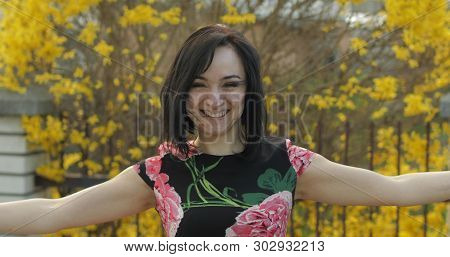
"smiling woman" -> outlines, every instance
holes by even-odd
[[[295,145],[289,139],[265,136],[266,116],[260,70],[259,55],[243,35],[222,25],[210,25],[195,31],[184,43],[171,67],[161,95],[163,105],[165,141],[158,147],[158,155],[143,160],[134,166],[135,170],[153,191],[155,195],[156,209],[159,213],[167,236],[285,236],[288,218],[291,214],[294,199],[307,199],[343,205],[400,205],[417,204],[450,198],[450,172],[442,172],[434,176],[417,173],[406,180],[405,176],[387,177],[367,170],[335,163],[312,151]],[[423,181],[425,194],[412,193],[411,186],[417,186],[418,181]],[[191,135],[195,137],[191,140],[187,139]]]
[[[407,174],[393,177],[383,175],[367,170],[335,163],[318,154],[294,144],[288,138],[265,136],[266,117],[258,54],[248,41],[238,32],[221,25],[211,25],[199,29],[188,38],[178,53],[168,73],[161,95],[164,119],[163,127],[164,141],[159,146],[157,155],[148,157],[129,167],[109,181],[59,199],[36,199],[0,204],[0,233],[20,233],[25,234],[48,233],[67,228],[106,222],[156,207],[167,236],[285,236],[294,199],[305,199],[334,204],[379,206],[384,205],[408,206],[450,200],[450,171]]]
[[[260,72],[260,59],[256,50],[241,33],[221,25],[214,25],[204,27],[194,32],[185,42],[178,53],[168,73],[167,79],[161,92],[161,98],[163,105],[164,133],[164,140],[170,142],[177,148],[186,155],[188,151],[187,138],[189,134],[196,134],[195,144],[207,152],[220,155],[242,152],[245,145],[249,148],[248,153],[255,155],[255,143],[259,141],[264,133],[266,125],[266,112],[264,106],[264,96]]]
[[[231,47],[220,47],[215,50],[213,61],[210,66],[202,76],[197,76],[188,92],[189,96],[187,102],[187,107],[188,117],[193,121],[199,137],[197,143],[204,142],[208,143],[212,137],[218,138],[218,135],[222,135],[222,143],[226,143],[226,140],[233,141],[233,136],[240,134],[241,126],[240,120],[243,112],[246,91],[245,76],[244,69],[239,57]],[[209,151],[214,151],[212,146],[210,143]],[[244,144],[240,140],[235,143]]]

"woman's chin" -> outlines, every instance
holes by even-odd
[[[208,137],[216,137],[226,135],[228,131],[226,128],[221,127],[219,128],[211,128],[203,129],[199,131],[203,136]]]

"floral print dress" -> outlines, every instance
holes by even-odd
[[[190,152],[187,158],[182,157],[171,145],[165,142],[159,146],[157,155],[148,158],[137,163],[133,166],[141,178],[153,189],[156,199],[156,209],[160,216],[167,236],[285,236],[287,224],[292,210],[297,179],[305,170],[311,162],[314,152],[295,145],[288,139],[273,137],[265,137],[259,144],[257,161],[248,161],[239,154],[220,156],[211,155],[201,152],[189,141]]]

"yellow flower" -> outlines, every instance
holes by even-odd
[[[80,34],[78,37],[79,40],[89,45],[92,45],[97,36],[97,34],[99,30],[99,28],[97,24],[91,21],[86,24],[86,25],[80,33]]]
[[[159,76],[155,76],[152,78],[154,82],[160,85],[162,84],[163,78]]]
[[[136,83],[134,87],[134,91],[139,92],[137,93],[142,92],[143,88],[142,84],[140,83]],[[133,95],[135,96],[134,93]],[[130,100],[131,102],[131,99]]]
[[[301,110],[298,106],[294,106],[296,107],[293,107],[291,111],[292,115],[296,116],[298,114],[302,111]]]
[[[250,13],[240,14],[238,13],[237,8],[232,5],[231,0],[225,0],[225,4],[227,9],[227,14],[224,15],[220,17],[220,18],[223,23],[230,24],[254,24],[256,21],[256,17],[255,15]]]
[[[275,95],[266,95],[265,100],[266,104],[266,108],[269,110],[271,109],[272,105],[278,102],[278,100]]]
[[[338,3],[342,5],[347,4],[345,3],[350,3],[350,2],[355,4],[359,4],[363,2],[365,0],[337,0]]]
[[[268,131],[272,134],[275,134],[278,130],[278,126],[276,124],[272,123],[270,123],[268,127]]]
[[[82,69],[79,67],[77,67],[74,72],[74,76],[75,78],[79,78],[83,77],[83,69]]]
[[[132,159],[138,160],[142,158],[142,152],[140,148],[136,147],[129,149],[128,152],[130,155]]]
[[[97,149],[99,144],[97,143],[99,142],[94,141],[90,143],[88,148],[89,152],[93,152]]]
[[[168,10],[163,12],[160,14],[162,19],[172,25],[176,25],[180,23],[181,19],[180,18],[181,12],[181,8],[177,7],[173,7]]]
[[[125,96],[123,92],[120,92],[118,93],[116,98],[118,102],[123,102],[125,100]]]
[[[360,38],[352,38],[351,41],[351,47],[354,51],[358,51],[361,56],[363,56],[367,54],[367,48],[366,50],[367,43],[366,41]]]
[[[272,81],[270,77],[268,76],[264,76],[262,80],[264,84],[269,86],[272,85]]]
[[[50,180],[58,182],[63,182],[64,180],[64,175],[65,171],[59,166],[60,160],[55,160],[57,161],[52,161],[43,165],[39,166],[36,170],[36,173]]]
[[[352,76],[353,77],[350,77],[345,85],[339,86],[340,91],[342,91],[348,94],[349,98],[350,97],[357,93],[357,92],[359,88],[358,83],[359,85],[359,81],[356,77]],[[330,88],[329,96],[332,92]]]
[[[415,68],[419,66],[419,64],[417,60],[410,59],[409,61],[408,59],[408,64],[410,68]]]
[[[324,109],[328,109],[332,107],[336,102],[337,99],[335,97],[325,96],[325,97],[315,94],[317,95],[313,95],[309,98],[309,102],[313,105],[315,105],[317,106],[319,110]]]
[[[101,171],[103,168],[101,164],[98,164],[97,162],[87,159],[89,160],[85,160],[84,163],[86,166],[88,170],[88,175],[91,176]]]
[[[410,54],[408,49],[404,47],[402,47],[398,45],[394,45],[393,47],[392,45],[392,50],[393,50],[397,59],[405,61],[410,58]]]
[[[103,40],[101,40],[94,48],[94,50],[100,54],[108,60],[109,57],[111,52],[114,50],[114,46],[108,44]],[[109,61],[106,62],[110,62],[110,59]]]
[[[369,96],[374,99],[379,100],[391,100],[395,98],[397,94],[397,91],[398,83],[397,79],[391,76],[387,76],[385,77],[379,78],[375,78],[373,81],[375,85],[373,91],[369,93]]]
[[[45,72],[45,73],[40,74],[36,75],[34,79],[35,79],[36,83],[40,84],[44,84],[45,83],[53,80],[56,81],[62,79],[62,76],[58,74],[53,74]]]
[[[79,153],[75,153],[65,154],[63,158],[63,168],[66,170],[72,165],[78,162],[82,158],[82,154],[78,152]]]
[[[123,27],[140,24],[149,24],[155,27],[158,27],[164,21],[158,17],[158,12],[148,4],[140,4],[129,10],[128,7],[124,7],[124,14],[119,19],[119,24]]]
[[[128,55],[130,51],[128,48],[123,48],[125,49],[122,49],[121,53],[124,55]]]
[[[52,186],[47,188],[48,193],[52,199],[56,199],[61,198],[61,195],[58,189],[58,187],[54,186]]]
[[[347,119],[346,115],[340,112],[340,113],[337,114],[338,118],[341,122],[345,122]]]
[[[98,116],[95,114],[91,115],[88,119],[88,123],[91,125],[94,125],[99,122]]]
[[[66,52],[63,54],[63,59],[65,60],[69,60],[74,58],[75,56],[75,51],[73,50]]]
[[[371,119],[375,120],[380,118],[384,116],[384,115],[387,111],[388,109],[386,107],[382,107],[377,111],[373,112],[371,116]]]
[[[143,55],[141,54],[135,54],[135,56],[134,56],[136,61],[138,64],[143,63],[145,59]]]
[[[149,141],[149,145],[151,146],[155,146],[158,142],[159,141],[158,137],[154,136],[152,136]]]
[[[69,137],[72,144],[77,144],[84,148],[88,145],[89,141],[85,136],[85,134],[84,133],[77,130],[72,130]]]
[[[371,37],[376,39],[381,37],[383,34],[383,32],[379,30],[375,30],[377,31],[372,32]]]
[[[433,101],[429,98],[424,97],[422,94],[409,94],[405,96],[404,101],[406,105],[404,109],[404,115],[407,116],[411,116],[429,112],[432,108],[431,101]]]
[[[166,41],[168,37],[166,33],[161,33],[160,32],[159,37],[162,41]]]

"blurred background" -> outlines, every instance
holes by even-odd
[[[335,162],[368,169],[387,175],[449,170],[450,64],[450,28],[449,2],[445,0],[252,0],[170,1],[157,0],[139,1],[107,0],[0,0],[0,202],[34,198],[58,198],[110,179],[132,164],[155,154],[160,141],[160,91],[168,69],[182,43],[196,29],[209,24],[222,23],[242,32],[259,51],[262,62],[262,73],[269,117],[268,132],[273,135],[288,137],[296,144],[321,154]],[[411,207],[391,207],[336,206],[301,200],[296,202],[288,229],[288,236],[448,236],[449,219],[447,202]],[[142,213],[107,223],[63,230],[47,236],[164,236],[157,211],[152,209]]]

